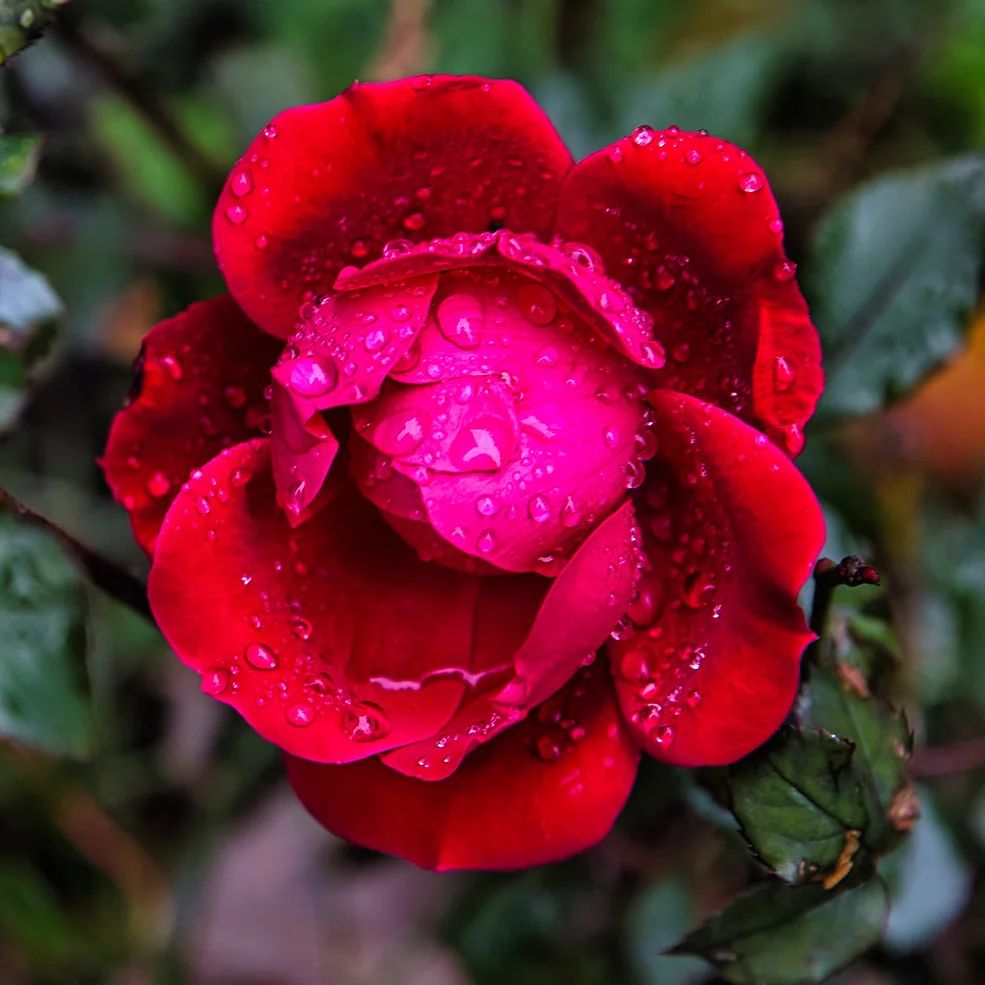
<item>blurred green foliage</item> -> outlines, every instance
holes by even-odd
[[[408,866],[341,846],[280,820],[277,753],[195,690],[153,629],[99,593],[87,594],[45,535],[1,519],[0,610],[6,651],[0,664],[0,731],[18,742],[0,746],[0,980],[17,985],[104,982],[463,983],[684,985],[700,981],[813,982],[875,944],[839,983],[975,985],[985,960],[985,512],[985,428],[947,387],[931,403],[912,393],[945,362],[967,360],[957,390],[985,386],[985,358],[959,355],[982,294],[985,235],[985,0],[692,0],[100,0],[61,5],[46,37],[13,56],[0,74],[0,197],[0,297],[0,483],[119,563],[140,565],[123,513],[110,502],[95,464],[141,337],[154,321],[222,288],[209,245],[210,208],[227,167],[268,118],[287,105],[329,98],[354,79],[450,70],[519,78],[541,101],[576,154],[586,154],[643,122],[705,129],[747,146],[770,175],[826,350],[829,387],[800,464],[827,507],[831,555],[859,551],[882,568],[884,588],[839,589],[798,710],[800,726],[734,770],[691,773],[648,764],[612,837],[582,858],[518,875],[479,875],[421,883]],[[53,4],[0,1],[0,58],[33,39]],[[791,881],[846,864],[839,883],[788,888],[748,854],[748,840],[766,864]],[[787,742],[824,755],[818,775],[786,770]],[[51,732],[31,732],[15,708],[43,699]],[[709,960],[664,953],[711,916],[684,946]],[[276,901],[263,894],[282,872],[296,872]],[[53,359],[40,362],[59,314],[62,334]],[[893,853],[886,853],[912,823],[917,800],[925,817]],[[858,830],[860,849],[843,857],[846,832]],[[314,943],[291,935],[310,918]],[[37,750],[89,755],[85,765]],[[920,748],[907,772],[910,727]]]

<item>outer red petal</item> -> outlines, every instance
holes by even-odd
[[[229,446],[260,434],[268,409],[263,392],[270,379],[270,369],[278,355],[278,343],[257,329],[227,296],[193,304],[188,310],[155,326],[145,338],[135,368],[134,388],[128,404],[115,416],[101,463],[113,495],[128,509],[136,540],[150,553],[168,507],[189,473]]]
[[[766,740],[779,727],[795,696],[801,652],[812,638],[796,598],[824,542],[823,514],[806,482],[781,451],[761,434],[723,410],[676,392],[657,391],[652,398],[663,443],[639,505],[649,566],[636,607],[629,611],[641,628],[609,646],[621,705],[645,749],[660,760],[691,766],[729,763],[741,757]]]
[[[330,102],[285,110],[263,129],[232,172],[218,203],[213,226],[215,250],[231,292],[263,329],[282,337],[290,335],[300,303],[329,289],[342,266],[378,255],[385,242],[400,236],[415,240],[500,227],[547,236],[553,221],[559,180],[572,164],[570,155],[546,116],[518,83],[470,77],[426,76],[379,84],[354,84]]]
[[[173,503],[160,533],[149,584],[150,601],[158,625],[181,659],[203,675],[203,689],[235,707],[262,736],[292,753],[321,761],[348,762],[435,734],[458,707],[475,668],[472,656],[473,621],[480,580],[424,563],[379,519],[375,509],[350,487],[343,469],[325,494],[332,499],[298,532],[291,530],[275,499],[266,440],[258,440],[229,449],[193,476]]]
[[[563,730],[554,723],[554,708],[542,721],[535,715],[472,755],[451,778],[434,784],[399,775],[375,759],[336,768],[287,757],[288,777],[306,808],[330,830],[362,845],[403,857],[423,867],[438,869],[516,869],[566,858],[598,842],[608,832],[631,790],[638,763],[638,751],[621,720],[604,668],[596,667],[581,675],[559,696],[569,727]]]
[[[524,639],[509,650],[512,674],[502,687],[493,686],[477,692],[436,736],[387,754],[384,761],[395,770],[429,780],[441,780],[453,772],[471,751],[527,716],[531,709],[558,691],[601,646],[630,603],[639,577],[638,530],[632,504],[627,501],[590,534],[549,588]],[[500,609],[499,622],[509,622],[510,596],[522,575],[486,581],[477,615]],[[533,588],[523,588],[523,603],[514,600],[511,609],[522,608],[533,596]]]
[[[625,285],[655,320],[654,335],[668,353],[667,366],[656,374],[660,386],[691,393],[754,422],[794,454],[803,446],[802,430],[822,390],[819,342],[782,245],[782,222],[764,175],[745,151],[709,135],[643,128],[577,164],[562,187],[557,228],[559,235],[590,244],[601,254],[609,274]]]

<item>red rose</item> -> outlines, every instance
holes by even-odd
[[[116,419],[104,459],[107,477],[153,560],[149,590],[155,619],[181,659],[201,673],[203,690],[236,708],[259,733],[285,750],[289,778],[309,811],[340,835],[434,868],[513,868],[561,858],[593,844],[607,832],[633,784],[640,751],[683,765],[728,763],[750,751],[776,730],[791,704],[808,631],[796,597],[821,545],[824,524],[811,492],[790,461],[821,389],[818,342],[781,243],[782,224],[764,176],[745,152],[711,136],[645,128],[577,164],[522,87],[475,78],[423,77],[387,84],[355,85],[330,102],[287,110],[266,127],[233,170],[215,211],[214,246],[231,295],[201,303],[154,328],[144,343],[135,397]]]

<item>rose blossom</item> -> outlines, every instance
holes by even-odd
[[[203,690],[236,709],[259,733],[285,750],[288,776],[306,807],[330,829],[353,840],[436,868],[527,866],[571,855],[605,835],[630,792],[641,750],[666,762],[693,765],[733,762],[772,735],[790,708],[808,631],[796,597],[822,543],[823,521],[811,491],[791,463],[822,385],[817,337],[782,246],[782,224],[764,175],[745,152],[712,136],[644,127],[576,165],[544,115],[519,85],[476,78],[425,77],[353,87],[327,103],[289,109],[264,128],[233,170],[217,205],[213,230],[216,252],[230,295],[197,304],[152,329],[144,342],[133,399],[115,420],[103,466],[152,562],[149,593],[156,621],[181,660],[201,673]]]

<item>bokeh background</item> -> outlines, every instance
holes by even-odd
[[[855,551],[879,564],[885,588],[838,594],[834,625],[865,619],[891,664],[891,694],[907,711],[919,745],[912,767],[923,820],[884,867],[894,905],[883,943],[836,979],[843,985],[978,985],[985,980],[985,524],[980,496],[985,463],[985,321],[974,323],[982,282],[985,170],[977,156],[956,161],[970,176],[956,211],[952,195],[918,222],[935,240],[886,273],[880,251],[922,191],[904,182],[863,216],[871,251],[861,264],[826,261],[825,219],[871,181],[985,149],[985,0],[161,0],[72,0],[47,36],[0,70],[0,127],[45,136],[37,177],[21,195],[0,204],[0,240],[48,278],[63,307],[51,355],[31,370],[31,393],[1,392],[0,483],[95,549],[124,564],[141,565],[122,510],[111,502],[96,463],[142,336],[155,321],[222,289],[209,243],[210,210],[226,170],[261,126],[284,106],[329,98],[350,82],[441,70],[514,77],[530,87],[578,156],[646,123],[705,129],[749,148],[766,168],[786,219],[786,242],[826,336],[833,394],[810,429],[802,466],[826,503],[833,555]],[[228,710],[199,693],[197,677],[174,660],[154,629],[108,596],[87,588],[81,611],[71,570],[9,524],[0,529],[0,588],[16,597],[44,584],[40,618],[79,658],[31,692],[55,731],[40,742],[10,726],[19,709],[0,705],[0,760],[0,983],[271,985],[678,985],[715,979],[708,964],[661,953],[758,875],[758,868],[701,774],[646,764],[629,806],[609,839],[579,859],[514,875],[437,875],[342,844],[309,821],[286,788],[276,754]],[[861,369],[850,339],[838,335],[839,303],[875,278],[914,284],[871,336]],[[42,646],[0,606],[0,657]],[[910,344],[911,321],[941,316],[929,342]]]

